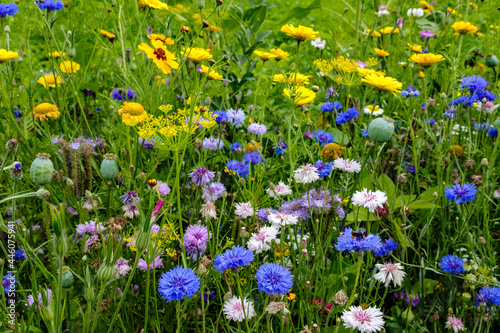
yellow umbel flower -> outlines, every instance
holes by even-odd
[[[0,49],[0,63],[4,63],[5,61],[19,57],[18,53],[4,49]]]
[[[117,37],[113,34],[105,30],[101,29],[99,29],[99,33],[103,36],[107,38],[108,38],[109,41],[113,42],[116,38]]]
[[[166,74],[171,74],[171,68],[176,69],[178,68],[178,63],[174,60],[176,60],[175,54],[167,50],[163,42],[159,40],[150,40],[154,48],[144,43],[143,43],[137,47],[146,53],[148,59],[153,59],[153,61],[162,72]]]
[[[288,75],[280,74],[276,74],[272,77],[274,82],[283,83],[287,83],[291,85],[294,85],[309,84],[309,80],[310,76],[298,73],[292,73]]]
[[[408,44],[410,43],[407,44],[409,48],[410,48],[412,52],[418,53],[422,53],[422,46],[417,44]]]
[[[300,106],[313,102],[316,96],[315,92],[303,86],[298,86],[297,88],[293,89],[284,89],[284,95],[289,98],[293,98],[294,102],[296,106]]]
[[[49,53],[48,56],[57,59],[62,57],[66,57],[66,53],[65,52],[61,52],[55,51],[56,52]]]
[[[223,76],[218,73],[214,70],[204,65],[200,65],[202,66],[198,68],[201,70],[199,71],[207,75],[209,79],[214,80],[223,80]]]
[[[62,83],[62,78],[58,75],[52,74],[48,74],[43,76],[42,76],[36,81],[41,84],[46,88],[49,87],[54,88]]]
[[[181,52],[184,56],[186,56],[190,59],[195,63],[197,64],[204,60],[209,59],[213,57],[210,50],[205,49],[196,47],[192,47],[194,48],[188,48]]]
[[[434,64],[441,61],[445,60],[445,59],[442,55],[438,54],[428,53],[423,53],[419,54],[413,54],[409,60],[418,64],[424,67],[429,67]]]
[[[425,14],[429,14],[434,8],[433,6],[426,1],[424,0],[423,0],[419,2]]]
[[[402,87],[402,83],[391,77],[380,76],[376,74],[367,74],[361,81],[364,82],[374,87],[375,89],[383,91],[389,91],[395,95],[401,91]]]
[[[382,57],[380,58],[386,57],[390,55],[390,53],[384,50],[377,48],[374,49],[378,57]]]
[[[390,34],[391,32],[395,34],[395,33],[399,33],[400,32],[399,28],[389,27],[391,26],[387,27],[386,27],[380,30],[381,33],[384,34]]]
[[[289,53],[284,51],[283,50],[279,48],[277,49],[274,48],[270,50],[270,54],[271,53],[275,55],[275,60],[277,61],[281,61],[279,60],[285,59],[289,57]]]
[[[311,28],[300,25],[298,27],[294,27],[294,26],[290,24],[286,24],[281,28],[281,32],[283,32],[292,37],[296,40],[300,42],[309,39],[316,39],[319,32],[315,31]]]
[[[49,118],[58,118],[60,115],[60,113],[55,105],[48,103],[41,103],[35,107],[32,113],[33,117],[34,116],[35,120],[38,119],[42,121],[46,120]]]
[[[273,53],[261,51],[256,50],[252,52],[260,57],[264,62],[276,57]]]
[[[158,0],[140,0],[138,4],[139,8],[143,9],[146,8],[153,9],[157,9],[168,10],[169,9],[167,5],[167,4],[164,3]]]
[[[122,118],[122,122],[128,126],[134,126],[143,121],[147,118],[147,114],[145,110],[141,104],[132,102],[124,102],[119,111],[118,109],[118,113]]]
[[[375,37],[381,37],[382,35],[377,31],[372,31],[372,29],[367,29],[366,32],[370,35],[368,36]]]
[[[69,60],[62,62],[59,67],[62,73],[73,74],[80,70],[81,66],[77,63]]]
[[[336,143],[330,143],[324,146],[321,151],[320,155],[323,159],[327,160],[331,159],[333,160],[337,159],[341,157],[345,149],[346,148],[342,147]]]
[[[469,22],[459,21],[460,22],[456,22],[451,26],[455,31],[454,35],[459,35],[472,34],[478,31],[479,28],[473,25],[473,24]]]
[[[174,44],[174,40],[172,38],[168,38],[162,34],[157,34],[151,33],[153,34],[146,36],[151,40],[157,40],[167,45],[172,45]]]

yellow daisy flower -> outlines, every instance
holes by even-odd
[[[273,48],[273,49],[270,50],[270,54],[271,53],[275,55],[275,60],[277,61],[281,61],[279,60],[285,59],[289,57],[289,53],[284,51],[283,50],[278,48],[278,49]]]
[[[49,53],[48,56],[57,59],[62,57],[66,57],[66,53],[65,52],[61,52],[55,51],[56,52]]]
[[[372,31],[371,29],[367,29],[366,32],[370,35],[368,36],[375,37],[381,37],[382,35],[377,31]]]
[[[79,71],[81,67],[78,63],[68,60],[63,62],[62,62],[59,67],[61,71],[61,72],[71,74],[73,74]]]
[[[296,106],[300,106],[313,102],[316,96],[315,92],[303,86],[299,86],[295,89],[291,89],[291,90],[285,88],[284,91],[284,95],[289,98],[293,98],[294,101]]]
[[[445,59],[442,55],[438,54],[428,53],[423,53],[419,54],[413,54],[409,60],[418,64],[424,67],[429,67],[435,63],[445,60]]]
[[[36,81],[41,84],[46,88],[49,87],[54,88],[57,86],[61,85],[62,79],[59,75],[52,74],[49,74],[42,76]]]
[[[261,58],[261,60],[266,61],[271,60],[269,59],[274,58],[277,56],[273,54],[273,53],[261,51],[255,50],[256,51],[252,52]]]
[[[410,43],[407,44],[409,48],[410,48],[412,52],[418,53],[422,53],[422,46],[417,44],[408,44]]]
[[[48,103],[42,103],[38,105],[37,105],[32,112],[32,114],[36,120],[38,119],[42,121],[46,120],[49,118],[58,118],[60,115],[60,113],[55,105]]]
[[[174,44],[174,40],[172,38],[168,38],[162,34],[157,34],[151,33],[153,34],[146,36],[151,40],[158,40],[162,42],[167,45],[172,45]]]
[[[374,49],[378,57],[384,58],[385,57],[389,56],[390,54],[389,52],[385,52],[387,51],[380,49],[376,48]]]
[[[315,31],[311,28],[300,25],[298,27],[294,27],[294,26],[290,24],[286,24],[281,28],[281,32],[283,32],[292,37],[296,40],[300,42],[309,39],[316,39],[319,32]]]
[[[145,110],[141,104],[132,102],[124,102],[119,111],[118,109],[118,113],[122,118],[122,122],[128,126],[134,126],[139,123],[143,121],[147,118],[147,114]]]
[[[208,59],[210,59],[214,56],[210,53],[211,51],[206,49],[195,47],[191,48],[188,48],[180,53],[186,56],[190,59],[195,63],[197,64],[202,61]]]
[[[99,33],[103,36],[107,38],[108,38],[109,41],[113,42],[116,37],[115,35],[105,30],[101,29],[99,29]]]
[[[148,59],[153,59],[153,61],[162,72],[166,74],[171,74],[171,68],[176,69],[178,68],[178,63],[174,60],[176,60],[175,54],[167,50],[163,42],[159,40],[151,40],[151,44],[155,47],[153,48],[143,42],[138,48],[146,53]]]
[[[169,8],[166,4],[158,0],[140,0],[138,4],[139,8],[142,9],[146,8],[153,9],[157,9],[168,10]]]
[[[201,72],[207,75],[209,79],[216,80],[223,80],[223,76],[218,73],[214,70],[204,65],[201,65],[201,67],[199,67]]]
[[[375,89],[383,91],[388,91],[395,95],[401,91],[402,87],[402,83],[391,77],[380,76],[375,74],[368,74],[361,81],[364,82],[374,87]]]
[[[5,61],[19,57],[18,53],[4,49],[0,49],[0,63],[4,63]]]
[[[421,2],[420,0],[420,4],[422,8],[423,9],[425,14],[429,14],[434,8],[433,6],[426,1],[422,0]]]
[[[475,26],[471,23],[470,22],[458,21],[460,22],[455,22],[451,27],[455,30],[455,34],[453,35],[458,35],[473,34],[479,30],[479,28]]]
[[[391,26],[387,27],[386,27],[380,30],[381,33],[384,34],[390,34],[391,32],[395,34],[400,32],[399,28],[389,27]]]

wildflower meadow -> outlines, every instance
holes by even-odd
[[[2,279],[0,332],[206,332],[347,333],[500,332],[500,290],[498,263],[500,228],[499,106],[500,2],[496,0],[125,0],[0,0],[0,275]]]

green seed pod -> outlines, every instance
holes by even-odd
[[[393,119],[383,116],[382,118],[378,118],[373,120],[370,124],[368,128],[368,134],[369,138],[375,142],[387,142],[391,138],[394,133],[395,128]]]
[[[74,277],[72,271],[67,266],[63,266],[62,281],[62,287],[66,289],[70,288],[73,285],[74,281]]]
[[[91,286],[86,286],[84,289],[84,295],[85,299],[89,302],[93,301],[95,297],[94,288]]]
[[[492,54],[489,54],[486,58],[485,62],[486,66],[491,67],[495,67],[499,64],[498,60],[496,56]]]
[[[44,185],[50,183],[53,177],[54,171],[54,167],[49,154],[44,154],[38,153],[36,159],[32,162],[30,170],[30,177],[34,183],[40,185]]]
[[[119,174],[118,164],[116,160],[117,155],[111,154],[106,154],[105,156],[104,154],[104,159],[101,164],[100,170],[103,178],[106,180],[113,180],[117,178]]]
[[[116,270],[115,270],[114,266],[106,263],[103,263],[100,267],[97,273],[97,276],[101,281],[106,282],[110,281],[116,274]]]
[[[500,128],[500,118],[499,118],[495,119],[495,120],[493,124],[494,126],[498,128],[499,126]]]

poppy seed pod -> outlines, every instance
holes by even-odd
[[[116,155],[112,154],[105,154],[100,169],[103,179],[108,180],[113,180],[117,178],[119,174],[118,164],[117,163],[116,159]]]
[[[30,170],[30,177],[35,184],[40,185],[44,185],[50,183],[53,177],[54,171],[54,167],[49,154],[38,153],[36,159],[32,162]]]
[[[491,54],[486,57],[485,62],[486,66],[491,67],[496,67],[498,64],[499,63],[497,57],[495,55]]]
[[[383,117],[375,119],[371,122],[368,128],[368,135],[370,139],[376,142],[387,142],[391,138],[394,133],[395,128],[394,124],[394,120],[390,118],[383,116]]]

